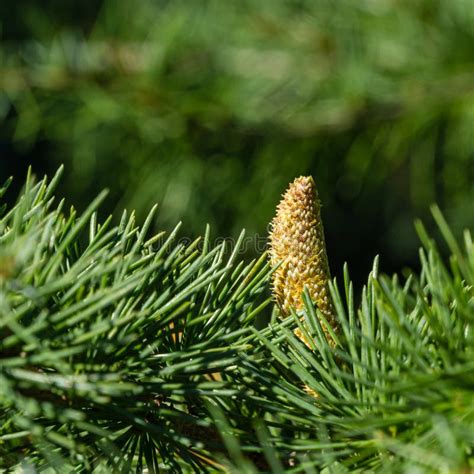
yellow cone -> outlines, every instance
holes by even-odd
[[[292,308],[297,310],[303,307],[302,293],[306,286],[312,299],[334,329],[336,329],[336,323],[329,290],[329,281],[330,277],[322,223],[320,213],[320,203],[313,177],[298,177],[288,188],[278,206],[276,215],[271,224],[270,241],[270,259],[273,267],[279,266],[273,275],[273,292],[274,296],[283,316],[290,314]]]

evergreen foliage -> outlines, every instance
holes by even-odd
[[[256,318],[263,315],[271,302],[265,292],[271,272],[264,255],[248,264],[238,260],[243,234],[230,252],[223,243],[212,248],[208,229],[203,239],[185,245],[174,240],[177,233],[149,235],[154,219],[154,209],[140,228],[126,211],[116,227],[110,217],[101,223],[97,211],[106,194],[102,192],[81,215],[52,197],[62,170],[50,182],[29,177],[15,207],[1,209],[0,235],[0,464],[5,469],[69,472],[319,472],[467,472],[474,467],[474,332],[474,246],[470,232],[465,233],[463,246],[458,245],[437,207],[432,212],[448,245],[450,257],[447,262],[419,222],[417,227],[423,246],[420,252],[421,272],[404,279],[379,275],[377,258],[362,294],[355,296],[347,267],[343,284],[331,283],[331,292],[340,329],[337,335],[305,292],[305,307],[281,321],[275,313],[266,327],[256,329]],[[305,336],[304,343],[293,334],[297,327]],[[326,340],[327,332],[336,343]]]
[[[81,216],[73,209],[63,212],[64,201],[54,207],[52,194],[59,178],[59,174],[48,184],[46,179],[34,185],[30,175],[23,194],[15,207],[4,214],[1,223],[1,325],[1,461],[6,468],[23,459],[39,466],[50,465],[65,470],[78,466],[90,471],[97,461],[106,458],[108,465],[121,470],[147,463],[150,470],[161,462],[177,470],[180,461],[199,467],[210,440],[201,438],[209,427],[209,417],[203,401],[221,397],[231,400],[241,389],[213,373],[224,373],[236,365],[238,353],[247,347],[238,337],[269,301],[259,298],[269,275],[265,256],[247,265],[236,261],[239,243],[230,256],[225,257],[225,243],[210,249],[208,233],[202,246],[196,241],[187,246],[174,243],[176,230],[165,239],[160,233],[148,240],[147,232],[153,220],[154,210],[141,228],[136,226],[133,214],[124,213],[119,226],[111,227],[109,219],[99,224],[96,211],[106,193],[101,193]]]

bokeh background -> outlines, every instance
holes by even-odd
[[[1,0],[0,9],[0,179],[15,174],[18,190],[29,163],[37,174],[52,173],[63,162],[67,168],[60,192],[80,210],[105,186],[112,191],[103,212],[134,208],[141,220],[156,201],[161,205],[157,226],[168,230],[182,219],[184,236],[202,235],[206,221],[211,224],[215,236],[235,237],[244,226],[250,235],[264,236],[281,193],[294,176],[312,173],[320,188],[331,268],[337,276],[346,260],[357,283],[364,281],[376,254],[380,254],[383,271],[390,272],[416,266],[418,242],[412,223],[416,217],[428,220],[430,203],[438,202],[457,235],[474,225],[474,0],[92,0]]]

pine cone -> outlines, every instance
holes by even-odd
[[[323,227],[320,214],[320,203],[313,177],[298,177],[288,188],[278,206],[276,215],[271,224],[270,241],[270,256],[272,267],[280,265],[273,275],[273,292],[274,296],[283,316],[289,315],[292,307],[296,310],[301,309],[304,305],[302,297],[303,289],[307,288],[312,299],[335,330],[337,326],[329,289],[329,282],[330,276],[325,244]]]

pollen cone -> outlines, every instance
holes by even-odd
[[[270,259],[273,267],[279,266],[273,275],[273,292],[274,296],[283,316],[289,315],[292,307],[297,310],[303,307],[302,293],[306,286],[312,299],[334,329],[336,329],[336,324],[333,307],[329,291],[329,281],[330,277],[325,244],[323,227],[320,214],[320,203],[313,177],[298,177],[288,188],[278,206],[276,214],[271,224],[270,241]]]

